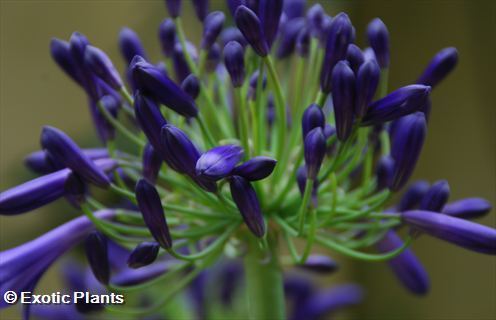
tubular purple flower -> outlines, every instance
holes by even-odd
[[[441,180],[434,183],[423,197],[421,201],[419,209],[422,210],[441,212],[444,206],[447,202],[450,194],[450,188],[448,182],[445,180]]]
[[[49,126],[45,126],[42,131],[41,136],[41,144],[51,156],[59,161],[88,181],[100,187],[106,188],[110,185],[110,181],[100,168],[97,167],[82,151],[73,140],[60,130]]]
[[[64,184],[64,194],[66,198],[74,207],[79,208],[81,204],[82,204],[86,201],[86,197],[88,189],[86,184],[77,173],[71,172],[67,177]]]
[[[244,151],[242,147],[235,145],[227,145],[223,146],[219,146],[211,149],[202,154],[196,163],[196,175],[207,180],[217,181],[229,175],[237,164],[244,157]]]
[[[304,112],[302,118],[302,135],[304,139],[310,131],[315,128],[319,127],[324,129],[325,125],[325,116],[321,108],[316,104],[311,104]]]
[[[290,56],[293,52],[295,48],[297,38],[299,34],[305,26],[305,18],[296,18],[287,22],[281,29],[280,34],[281,32],[278,48],[277,46],[276,57],[282,59]]]
[[[161,128],[161,141],[164,151],[163,159],[169,166],[180,173],[185,173],[191,176],[195,176],[196,163],[200,157],[200,153],[196,147],[184,132],[175,126],[167,124]]]
[[[379,191],[384,189],[388,187],[392,182],[392,178],[394,170],[394,160],[389,156],[384,156],[379,160],[376,171],[377,181],[377,190]]]
[[[371,102],[376,92],[379,83],[380,73],[379,65],[374,60],[370,60],[363,63],[359,68],[357,73],[356,82],[356,90],[355,109],[355,113],[356,117],[361,118],[367,113],[367,109]]]
[[[384,69],[389,67],[390,58],[389,43],[389,34],[388,30],[386,26],[381,19],[376,18],[371,21],[367,27],[367,35],[369,43],[372,48],[373,49],[378,63],[381,68]]]
[[[185,78],[181,84],[181,88],[194,100],[197,98],[200,92],[200,84],[198,79],[195,75],[191,74]]]
[[[471,219],[478,218],[485,215],[490,212],[492,208],[491,203],[486,200],[482,198],[466,198],[460,200],[449,203],[445,205],[441,212],[444,214],[455,217],[465,219]]]
[[[204,21],[204,20],[208,13],[209,7],[209,1],[207,0],[193,0],[193,6],[196,15],[200,21]]]
[[[238,28],[234,27],[227,27],[221,32],[220,39],[221,43],[224,47],[231,41],[235,41],[237,42],[244,48],[247,44],[246,40],[243,35],[239,30]]]
[[[174,47],[177,41],[175,25],[171,18],[167,18],[162,21],[159,27],[159,38],[163,54],[167,57],[173,56]]]
[[[148,182],[144,179],[142,179],[137,182],[135,190],[138,206],[143,216],[145,223],[156,241],[165,249],[170,249],[172,245],[172,241],[159,194],[153,185]]]
[[[152,97],[157,101],[180,114],[186,117],[196,117],[198,111],[193,99],[189,96],[177,85],[154,66],[146,62],[140,61],[133,66],[132,73],[134,82],[138,89],[142,91],[143,93]]]
[[[357,75],[358,78],[358,71],[360,67],[365,61],[364,55],[363,54],[360,48],[356,45],[352,43],[351,42],[348,46],[346,56],[346,60],[349,62],[352,69]]]
[[[331,80],[334,67],[339,61],[345,59],[346,57],[348,46],[352,38],[352,24],[348,17],[345,13],[339,13],[332,21],[329,33],[327,37],[327,41],[324,58],[321,69],[320,82],[321,90],[325,93],[329,93],[331,90],[332,84]]]
[[[162,159],[159,153],[157,153],[151,144],[147,144],[143,152],[143,177],[148,180],[151,184],[155,184],[162,164]]]
[[[154,262],[157,258],[160,247],[158,243],[154,242],[142,242],[136,246],[129,256],[127,263],[130,268],[135,269],[143,267],[148,265]]]
[[[119,45],[121,53],[128,64],[132,61],[135,56],[139,56],[148,61],[145,51],[137,34],[131,29],[126,27],[122,28],[119,34]]]
[[[326,152],[326,140],[322,128],[318,127],[313,129],[309,132],[305,138],[304,145],[304,154],[305,162],[307,169],[307,178],[309,179],[316,180],[317,175],[319,171],[324,157]]]
[[[258,9],[259,7],[259,12],[257,13],[260,18],[263,30],[263,33],[270,51],[270,49],[273,43],[276,38],[278,29],[283,7],[283,0],[259,0]]]
[[[257,16],[252,10],[242,4],[241,6],[237,7],[235,14],[235,21],[237,26],[247,41],[253,49],[259,56],[264,57],[268,55],[269,51],[269,47],[263,31],[261,22]]]
[[[259,201],[255,191],[249,182],[249,181],[242,177],[234,175],[234,176],[229,177],[230,188],[232,197],[243,218],[245,223],[249,229],[256,237],[261,238],[264,236],[266,231],[265,224],[260,207]]]
[[[203,23],[203,34],[201,42],[201,48],[205,50],[209,50],[210,48],[217,39],[223,27],[225,19],[224,13],[219,11],[214,11],[207,15]]]
[[[355,77],[353,72],[345,61],[341,61],[336,64],[332,73],[332,87],[333,85],[332,95],[337,136],[340,141],[345,141],[350,135],[352,130],[354,114],[355,96]]]
[[[396,209],[400,212],[416,209],[419,205],[422,200],[429,189],[430,186],[428,182],[423,180],[418,180],[411,184],[407,190],[403,195]]]
[[[138,91],[135,95],[134,99],[134,103],[135,115],[138,122],[141,128],[145,134],[153,148],[164,158],[164,154],[163,149],[161,142],[160,133],[162,127],[167,124],[166,120],[162,115],[160,111],[158,106],[150,99],[146,97]]]
[[[495,229],[459,218],[437,213],[438,212],[415,210],[413,211],[406,211],[401,214],[402,221],[415,229],[426,233],[432,236],[476,252],[494,255],[496,254],[496,229]]]
[[[99,77],[115,90],[119,90],[123,87],[123,83],[119,74],[109,57],[101,50],[98,48],[97,48],[90,45],[86,46],[84,60],[86,65]]]
[[[449,47],[442,50],[435,55],[427,67],[417,81],[418,84],[422,84],[430,86],[434,88],[437,84],[443,80],[456,66],[458,61],[458,53],[455,47]]]
[[[431,89],[430,87],[421,85],[408,85],[394,91],[383,98],[374,102],[369,106],[365,115],[361,123],[362,126],[366,126],[375,125],[394,120],[417,111],[424,105],[429,96]]]
[[[64,168],[64,165],[58,161],[50,157],[48,153],[44,150],[41,150],[30,153],[24,160],[25,165],[34,172],[44,174],[50,173]],[[82,149],[83,153],[87,155],[91,160],[94,160],[104,158],[108,158],[109,156],[107,149],[103,148],[96,148],[94,149]]]
[[[308,9],[306,16],[307,22],[309,26],[312,36],[316,37],[320,37],[322,30],[322,25],[326,14],[322,6],[318,3],[317,3]]]
[[[283,11],[288,18],[289,19],[291,19],[299,17],[303,17],[303,16],[305,12],[305,4],[306,0],[286,0],[284,3],[283,7]]]
[[[233,169],[232,174],[240,176],[250,181],[256,181],[264,179],[270,175],[273,171],[277,163],[275,159],[269,157],[263,156],[258,156],[253,158],[252,158],[238,166]]]
[[[86,216],[80,216],[56,228],[33,240],[16,247],[0,252],[0,279],[2,279],[0,286],[0,294],[3,295],[7,291],[11,290],[19,294],[29,288],[29,291],[33,291],[35,284],[43,274],[51,265],[55,261],[61,256],[84,239],[95,227]],[[111,210],[100,210],[93,214],[99,219],[110,219],[115,216],[115,211]],[[0,302],[0,309],[10,306],[2,299]]]
[[[310,49],[310,32],[308,28],[309,27],[305,27],[300,30],[300,31],[297,36],[295,45],[296,51],[299,56],[304,58],[308,57]]]
[[[421,263],[410,249],[407,249],[394,258],[388,261],[389,266],[397,278],[404,286],[407,289],[411,292],[417,295],[425,295],[429,291],[430,283],[428,275]],[[390,252],[403,246],[403,242],[399,236],[394,231],[390,230],[386,234],[376,245],[379,252],[383,253]]]
[[[297,265],[299,268],[321,274],[326,274],[334,272],[339,268],[339,266],[336,261],[327,256],[323,255],[310,255],[304,264]]]
[[[238,42],[234,41],[229,41],[226,45],[223,52],[224,56],[224,63],[227,70],[231,78],[232,85],[236,88],[241,87],[244,81],[245,77],[244,54],[244,50],[242,46]]]
[[[62,70],[73,80],[80,85],[83,86],[83,83],[74,61],[71,55],[69,43],[56,38],[52,38],[50,45],[50,49],[51,55],[53,59]]]
[[[110,267],[108,257],[108,247],[107,240],[100,232],[94,231],[88,235],[85,241],[85,246],[86,256],[94,276],[101,283],[105,285],[109,284],[110,274]]]
[[[180,16],[181,12],[181,0],[165,0],[165,3],[170,16],[173,18],[176,18]]]
[[[420,112],[415,113],[401,118],[401,122],[396,131],[393,138],[391,155],[395,162],[395,167],[391,185],[389,188],[393,191],[398,191],[405,185],[413,172],[423,146],[427,130],[427,126],[424,114]]]

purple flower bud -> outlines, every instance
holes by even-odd
[[[247,7],[242,5],[236,9],[235,16],[235,21],[237,26],[241,32],[244,36],[246,40],[257,54],[262,57],[268,56],[269,51],[269,47],[263,31],[261,22],[255,13]]]
[[[195,169],[197,161],[200,157],[200,153],[196,147],[182,130],[172,125],[167,124],[161,128],[161,139],[164,150],[164,160],[171,168],[180,173],[185,173],[191,176],[195,176]]]
[[[51,156],[61,162],[88,181],[100,187],[107,188],[111,182],[108,178],[82,151],[73,140],[60,130],[53,127],[45,126],[42,131],[41,136],[41,144]]]
[[[160,247],[158,243],[154,242],[143,242],[138,244],[135,249],[131,253],[127,261],[128,266],[133,269],[141,268],[150,264],[154,262],[157,258]]]
[[[185,78],[181,85],[182,90],[188,94],[192,99],[196,100],[200,92],[200,84],[198,79],[195,75],[191,74],[189,76]]]
[[[379,66],[383,69],[388,68],[390,60],[389,43],[389,34],[388,30],[386,26],[381,19],[375,17],[369,24],[367,28],[367,35],[369,43],[373,50],[377,59]]]
[[[30,169],[37,173],[45,174],[53,172],[64,168],[64,165],[55,159],[52,158],[48,153],[43,150],[39,150],[32,153],[27,156],[24,160],[25,165]],[[85,154],[92,160],[110,157],[106,148],[96,148],[94,149],[82,149],[83,153]]]
[[[352,24],[348,17],[345,13],[340,13],[335,16],[332,22],[327,40],[324,58],[321,69],[320,80],[321,90],[325,93],[330,93],[332,84],[331,79],[334,67],[337,62],[346,58],[347,49],[352,37]]]
[[[219,44],[218,43],[214,43],[210,48],[207,54],[205,66],[205,68],[208,73],[212,73],[215,72],[221,60],[221,48]]]
[[[313,37],[319,37],[322,31],[322,25],[326,14],[322,6],[318,3],[317,3],[308,9],[306,16],[307,22],[309,26],[311,32]]]
[[[348,138],[352,130],[354,114],[355,92],[355,77],[353,72],[345,61],[341,61],[336,64],[332,73],[332,85],[333,87],[332,94],[337,135],[339,140],[344,141]]]
[[[281,59],[290,56],[293,52],[295,48],[297,38],[299,34],[305,26],[305,18],[296,18],[289,21],[283,26],[281,30],[281,34],[278,47],[276,53],[276,57]]]
[[[203,34],[201,42],[201,49],[207,50],[211,47],[218,37],[221,31],[224,24],[225,18],[225,14],[219,11],[214,11],[207,15],[203,23]]]
[[[284,3],[283,7],[283,11],[289,19],[297,18],[299,17],[303,17],[303,16],[305,12],[305,4],[306,0],[286,0]]]
[[[374,102],[368,107],[367,112],[362,121],[361,125],[366,126],[375,125],[394,120],[417,111],[424,105],[430,93],[431,89],[430,87],[421,85],[408,85],[394,91],[383,98]]]
[[[167,123],[160,111],[158,106],[150,99],[146,97],[139,92],[136,92],[134,99],[135,116],[141,128],[150,142],[154,149],[163,156],[160,134],[161,128]]]
[[[393,191],[398,191],[405,185],[413,172],[423,146],[427,130],[427,126],[424,114],[420,112],[415,113],[401,118],[401,122],[393,138],[391,154],[395,162],[395,167],[391,185],[390,188]]]
[[[278,29],[283,7],[283,0],[259,0],[259,10],[258,15],[260,18],[263,29],[263,33],[265,37],[269,50],[272,45],[276,37]]]
[[[410,249],[407,249],[399,255],[387,262],[397,278],[409,291],[417,295],[424,295],[429,291],[430,283],[428,275],[421,263]],[[390,230],[386,234],[376,245],[379,252],[383,253],[390,252],[397,249],[403,245],[403,241],[398,236],[395,232]]]
[[[51,55],[53,59],[62,70],[71,78],[77,83],[82,86],[83,84],[74,61],[72,57],[70,52],[69,43],[56,38],[52,38],[50,45],[50,49]]]
[[[323,255],[310,255],[304,264],[296,265],[301,268],[306,270],[311,271],[322,274],[326,274],[331,273],[336,271],[339,267],[336,261],[327,256]]]
[[[193,5],[196,15],[200,21],[204,21],[204,20],[208,13],[209,1],[207,0],[193,0]]]
[[[157,153],[151,144],[147,144],[143,152],[143,177],[148,180],[151,184],[155,184],[162,164],[162,159],[159,153]]]
[[[242,158],[244,154],[243,148],[235,145],[226,145],[222,146],[214,147],[201,155],[196,164],[196,174],[208,180],[217,181],[229,175],[236,165]]]
[[[481,198],[466,198],[446,204],[442,210],[442,213],[451,216],[466,219],[471,219],[480,217],[485,215],[491,211],[492,207],[490,203],[486,200]]]
[[[360,67],[365,61],[365,59],[363,54],[360,48],[356,45],[352,43],[347,47],[346,60],[349,62],[352,69],[357,74]]]
[[[416,209],[419,205],[422,200],[429,189],[429,182],[422,180],[418,180],[411,184],[407,190],[403,195],[396,209],[400,212]]]
[[[422,84],[434,87],[440,82],[456,67],[458,60],[458,53],[455,47],[449,47],[442,50],[436,54],[422,74],[417,81],[418,84]]]
[[[125,60],[129,65],[135,56],[140,56],[147,60],[147,56],[142,45],[140,40],[138,36],[132,29],[128,28],[122,28],[119,34],[119,46],[122,54]]]
[[[224,63],[227,70],[231,78],[232,85],[236,88],[241,87],[244,81],[245,77],[244,54],[244,50],[242,46],[238,42],[234,41],[229,41],[224,48]]]
[[[176,18],[180,16],[181,10],[181,0],[165,0],[166,6],[170,16],[173,18]]]
[[[174,64],[173,64],[176,76],[178,82],[182,82],[188,75],[192,73],[191,69],[190,69],[183,51],[183,48],[180,42],[176,42],[173,53],[173,60]],[[196,50],[190,42],[187,42],[187,49],[190,56],[195,57],[196,55]],[[195,50],[195,54],[192,54],[192,50]]]
[[[186,117],[196,117],[198,111],[193,99],[184,92],[181,88],[154,66],[146,62],[137,62],[132,69],[133,78],[134,82],[139,90],[155,99],[162,104],[182,115]]]
[[[269,157],[261,156],[257,156],[249,160],[234,168],[231,174],[240,176],[250,181],[256,181],[264,179],[270,175],[273,171],[277,163],[275,159]]]
[[[304,195],[307,179],[307,169],[305,165],[299,167],[296,173],[297,184],[301,195],[302,196]],[[317,195],[318,190],[319,182],[318,184],[318,179],[315,179],[314,182],[312,192],[312,202],[314,207],[317,207],[318,193]]]
[[[80,208],[80,205],[86,201],[86,195],[88,191],[87,185],[81,178],[77,173],[71,172],[67,177],[64,184],[64,193],[67,200],[76,208]]]
[[[233,199],[241,214],[246,225],[255,236],[260,238],[264,236],[266,231],[265,224],[260,207],[259,201],[255,191],[249,182],[249,181],[242,177],[234,175],[229,178],[231,194]]]
[[[316,104],[311,104],[304,112],[302,118],[302,135],[304,139],[310,131],[315,128],[319,127],[324,129],[325,125],[325,116],[321,108]]]
[[[160,197],[155,187],[144,179],[140,179],[136,185],[135,191],[138,204],[138,206],[143,216],[145,223],[156,241],[165,249],[169,249],[172,245],[172,241],[162,205]]]
[[[123,85],[122,81],[118,72],[115,68],[112,62],[109,58],[103,51],[98,48],[88,45],[86,48],[84,57],[86,65],[99,77],[114,89],[119,91]]]
[[[373,60],[370,60],[365,62],[359,67],[356,80],[356,91],[355,110],[355,114],[358,118],[362,118],[367,113],[367,109],[371,102],[376,92],[379,83],[380,73],[379,65]]]
[[[307,177],[310,179],[315,180],[319,171],[324,157],[326,152],[326,140],[324,136],[321,126],[313,129],[309,132],[305,138],[304,145],[304,156],[307,169]]]
[[[377,179],[377,190],[379,191],[384,189],[388,187],[392,182],[392,178],[394,171],[394,160],[390,157],[388,156],[384,156],[379,160],[376,171]]]
[[[243,35],[239,30],[238,28],[234,27],[226,27],[222,32],[220,36],[221,42],[221,44],[225,47],[229,41],[234,41],[238,42],[241,46],[246,47],[247,43]]]
[[[417,230],[424,232],[432,236],[452,243],[470,250],[486,254],[496,255],[496,229],[492,228],[462,219],[429,211],[413,210],[415,211],[407,211],[401,214],[403,222],[413,227]]]
[[[297,35],[295,47],[296,47],[296,51],[300,57],[307,57],[309,53],[310,49],[310,32],[308,28],[307,27],[303,27]]]
[[[450,190],[448,182],[445,180],[440,180],[433,184],[429,189],[422,199],[420,205],[419,209],[424,210],[437,212],[441,212],[442,209],[447,202],[450,194]]]
[[[110,275],[110,269],[108,257],[108,247],[107,240],[100,232],[94,231],[86,237],[85,244],[86,256],[94,276],[101,283],[106,285],[109,283]]]
[[[174,47],[177,41],[175,23],[169,18],[165,18],[161,23],[159,27],[159,38],[163,54],[167,57],[173,56]]]

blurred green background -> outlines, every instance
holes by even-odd
[[[433,92],[433,105],[427,141],[415,175],[429,180],[446,179],[451,183],[452,199],[478,195],[496,203],[496,114],[494,100],[496,41],[496,1],[427,1],[321,1],[329,14],[334,15],[343,10],[348,12],[357,30],[357,40],[360,45],[365,45],[364,28],[373,17],[380,16],[390,29],[392,55],[390,81],[390,89],[412,83],[436,51],[448,46],[456,46],[461,60],[455,72]],[[49,56],[48,46],[51,37],[67,39],[73,31],[80,31],[111,56],[119,69],[123,70],[124,65],[117,48],[117,34],[122,26],[129,26],[139,33],[152,61],[158,61],[161,57],[157,36],[157,27],[166,14],[163,1],[2,1],[0,5],[0,191],[33,177],[23,166],[22,159],[26,154],[39,148],[39,134],[42,126],[48,124],[62,129],[86,148],[96,143],[83,92],[59,70]],[[368,292],[366,301],[350,316],[355,319],[496,319],[496,261],[494,257],[473,253],[427,237],[422,237],[412,246],[430,274],[433,288],[426,298],[414,297],[401,288],[383,263],[355,263],[346,265],[343,277],[363,284]],[[75,212],[63,203],[58,203],[25,215],[0,218],[0,250],[12,247],[36,236],[73,217]],[[192,40],[197,41],[201,29],[188,3],[184,9],[187,31]],[[39,286],[50,293],[52,270]],[[494,211],[480,223],[496,227]],[[211,8],[224,7],[224,1],[211,1]],[[14,317],[12,310],[0,313],[3,319]]]

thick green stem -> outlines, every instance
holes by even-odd
[[[267,250],[261,250],[259,243],[254,237],[249,236],[248,243],[248,252],[244,259],[245,270],[249,308],[249,315],[250,319],[259,320],[271,319],[269,320],[285,319],[285,305],[283,285],[283,276],[281,268],[279,264],[277,252],[277,238],[269,236],[268,241],[269,245]]]

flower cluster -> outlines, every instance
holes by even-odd
[[[198,48],[186,38],[181,17],[181,1],[165,0],[170,16],[157,29],[165,61],[157,64],[150,61],[136,33],[127,27],[121,30],[118,43],[127,67],[122,78],[109,57],[80,33],[74,32],[68,41],[53,38],[50,49],[54,61],[87,95],[90,114],[103,147],[84,150],[61,130],[46,125],[40,135],[41,150],[28,155],[24,163],[41,176],[0,193],[0,215],[17,216],[65,197],[81,216],[28,243],[0,253],[1,292],[31,290],[49,266],[71,248],[83,241],[93,280],[88,283],[85,271],[73,276],[71,288],[130,293],[139,291],[160,292],[160,297],[128,299],[125,306],[77,305],[75,309],[64,306],[65,317],[78,318],[75,312],[102,311],[121,313],[137,317],[156,313],[179,318],[179,308],[168,308],[169,303],[177,303],[176,295],[189,285],[199,318],[217,309],[204,306],[214,298],[205,296],[205,279],[220,279],[220,303],[258,319],[284,319],[288,310],[292,319],[315,319],[342,307],[358,303],[363,298],[362,288],[349,284],[320,291],[298,278],[287,276],[284,281],[282,266],[287,264],[319,272],[334,272],[338,267],[330,257],[313,255],[314,244],[360,261],[387,261],[396,277],[412,293],[422,295],[429,291],[429,276],[410,248],[413,239],[425,234],[480,253],[496,255],[496,230],[470,221],[488,213],[492,206],[482,198],[467,198],[448,203],[450,190],[447,181],[409,183],[427,135],[432,90],[456,67],[458,56],[456,48],[441,49],[414,83],[392,90],[387,87],[390,58],[388,27],[378,18],[372,19],[366,31],[369,48],[356,46],[356,30],[347,14],[328,15],[318,3],[306,10],[304,0],[226,1],[230,12],[210,11],[208,1],[192,1],[195,12],[204,29]],[[250,310],[232,304],[234,288],[242,275]],[[40,316],[55,315],[54,310],[37,307],[32,311]],[[242,257],[245,268],[226,262],[217,261]],[[167,291],[154,291],[153,286],[166,282]],[[107,193],[118,195],[120,202],[99,196]],[[390,200],[406,188],[396,205]],[[286,308],[284,291],[289,302],[298,308]],[[295,240],[302,242],[302,252],[298,252]],[[281,255],[283,245],[290,255]]]

